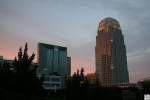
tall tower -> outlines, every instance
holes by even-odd
[[[129,79],[127,65],[126,48],[124,42],[124,38],[121,30],[120,25],[118,21],[112,18],[108,18],[110,17],[103,19],[99,24],[96,39],[95,55],[96,59],[96,70],[97,78],[100,84],[106,86],[118,84],[123,83],[128,83],[129,81]]]

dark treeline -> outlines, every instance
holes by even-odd
[[[85,71],[82,68],[81,71],[77,70],[78,71],[73,74],[73,75],[67,82],[66,96],[66,100],[122,100],[122,96],[121,92],[122,93],[120,88],[110,88],[102,87],[97,84],[96,83],[94,87],[89,84],[87,79],[83,72]]]
[[[27,42],[23,51],[22,48],[19,49],[17,57],[15,57],[14,62],[13,60],[12,64],[8,63],[9,62],[4,62],[3,65],[0,65],[0,99],[2,100],[8,98],[8,99],[15,96],[16,95],[23,95],[24,97],[37,96],[42,96],[43,90],[41,83],[42,83],[36,76],[36,71],[38,66],[37,65],[33,65],[33,61],[35,56],[34,52],[30,57],[28,54],[28,49]],[[15,99],[17,99],[16,97]]]

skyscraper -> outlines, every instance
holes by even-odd
[[[128,83],[129,79],[127,65],[126,48],[124,43],[124,39],[119,22],[117,20],[108,17],[108,18],[103,19],[99,24],[96,39],[95,55],[96,59],[96,70],[97,78],[100,84],[106,86],[115,84]]]
[[[64,88],[65,77],[66,77],[70,76],[71,66],[71,58],[69,57],[67,57],[67,47],[65,47],[53,45],[43,43],[39,43],[38,46],[38,59],[39,67],[37,71],[37,75],[40,77],[44,76],[43,88],[44,87],[46,89],[52,89],[50,90],[56,89],[60,89]]]

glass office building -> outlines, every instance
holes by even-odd
[[[65,80],[66,77],[71,76],[67,74],[70,74],[71,69],[71,65],[67,63],[70,63],[70,61],[68,61],[67,53],[67,49],[68,48],[64,47],[53,45],[43,43],[39,43],[38,46],[38,59],[39,67],[37,71],[37,75],[40,77],[44,76],[44,80],[45,86],[43,83],[43,87],[45,87],[47,89],[53,89],[55,86],[55,89],[59,89],[64,88]]]

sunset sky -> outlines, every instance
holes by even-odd
[[[130,79],[131,82],[135,82],[146,77],[150,77],[150,14],[150,0],[0,0],[0,55],[7,59],[13,59],[17,52],[20,46],[24,46],[25,42],[28,42],[30,51],[30,55],[33,51],[37,53],[37,46],[38,42],[40,42],[68,47],[68,54],[72,59],[72,72],[81,67],[84,67],[86,73],[90,73],[95,71],[95,43],[97,31],[98,24],[103,18],[108,17],[113,17],[119,21],[124,35],[127,52],[128,67]]]

